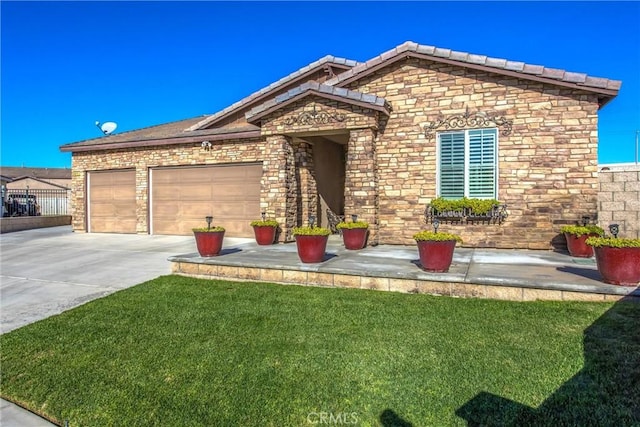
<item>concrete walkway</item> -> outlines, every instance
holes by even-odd
[[[295,243],[259,246],[253,242],[226,247],[218,257],[201,258],[196,252],[169,257],[175,272],[189,276],[208,278],[228,278],[337,287],[349,287],[406,292],[434,293],[444,295],[518,300],[568,300],[613,301],[629,295],[640,295],[640,289],[610,285],[602,282],[594,259],[574,258],[564,253],[547,251],[456,248],[452,264],[448,273],[427,273],[420,268],[417,246],[382,245],[355,251],[345,250],[340,236],[330,236],[324,261],[316,264],[304,264],[299,259]]]
[[[439,275],[424,273],[417,265],[417,251],[415,247],[387,246],[370,247],[360,251],[348,251],[344,249],[338,236],[332,236],[328,249],[328,260],[320,264],[301,264],[297,256],[295,243],[260,247],[250,239],[225,238],[224,256],[205,259],[198,257],[193,236],[158,236],[73,233],[67,226],[24,231],[0,235],[0,330],[4,333],[57,314],[90,301],[170,272],[170,256],[174,263],[195,263],[207,266],[224,265],[240,268],[262,268],[295,270],[301,273],[322,272],[356,277],[360,275],[419,280],[423,277],[472,284],[493,284],[525,287],[542,284],[552,289],[564,287],[615,296],[640,294],[640,289],[609,286],[600,282],[593,259],[576,259],[564,254],[540,251],[490,250],[457,248],[450,273]],[[4,427],[45,426],[52,424],[17,406],[0,400],[0,424]]]

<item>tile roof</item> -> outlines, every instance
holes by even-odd
[[[582,87],[586,90],[595,90],[618,91],[621,85],[620,81],[590,76],[582,73],[569,72],[564,70],[556,69],[498,58],[495,58],[426,45],[422,45],[408,41],[378,56],[356,66],[325,82],[328,85],[339,85],[343,82],[359,78],[361,74],[390,59],[404,54],[411,53],[432,57],[436,60],[440,58],[465,64],[482,66],[491,68],[498,72],[503,71],[510,71],[522,74],[523,78],[534,76],[560,82],[569,83]]]
[[[67,144],[60,146],[61,151],[74,151],[75,147],[103,146],[112,144],[117,145],[123,143],[134,141],[150,141],[177,138],[195,137],[202,136],[202,137],[221,134],[228,134],[244,132],[249,132],[259,130],[256,126],[250,125],[234,128],[212,129],[206,129],[201,131],[185,132],[185,127],[202,120],[202,116],[198,117],[162,124],[120,133],[116,133],[109,135]]]
[[[435,61],[442,61],[517,76],[579,88],[601,94],[601,106],[616,96],[621,85],[620,81],[590,76],[582,73],[578,73],[515,61],[424,45],[408,41],[363,63],[328,55],[292,73],[214,114],[191,118],[67,144],[60,147],[61,151],[76,151],[76,148],[87,149],[94,146],[98,149],[106,149],[117,146],[130,145],[139,141],[143,145],[162,144],[171,139],[177,143],[202,136],[212,136],[217,139],[222,139],[224,135],[234,134],[238,137],[251,137],[260,130],[257,126],[249,125],[238,128],[201,129],[227,115],[262,99],[267,99],[270,93],[323,66],[334,65],[349,69],[321,84],[316,82],[303,84],[264,103],[247,112],[245,116],[254,120],[270,108],[289,101],[304,91],[313,91],[322,96],[342,98],[347,101],[367,104],[381,111],[390,111],[390,107],[385,100],[374,95],[346,90],[340,86],[365,76],[379,68],[407,56],[428,57]]]
[[[385,112],[388,115],[391,108],[390,104],[383,98],[374,95],[345,89],[315,82],[307,82],[282,94],[248,111],[245,115],[247,120],[254,120],[263,115],[267,111],[272,110],[273,108],[296,99],[309,92],[316,94],[320,96],[327,95],[340,98],[346,102],[353,101],[364,104],[368,104],[374,109]]]
[[[135,140],[146,139],[166,138],[178,135],[183,132],[184,128],[202,120],[202,116],[171,122],[119,133],[114,133],[106,136],[102,135],[98,137],[63,145],[61,149],[67,147],[91,145],[100,145],[110,143],[116,143]]]
[[[6,167],[2,166],[0,169],[0,174],[4,177],[8,177],[14,180],[21,178],[28,177],[44,179],[71,179],[71,169],[67,168],[48,168],[26,167]]]
[[[207,117],[194,125],[186,129],[188,131],[199,129],[230,113],[243,107],[262,96],[267,94],[289,83],[302,76],[323,66],[331,64],[352,67],[360,64],[356,61],[328,55],[292,73],[248,96],[220,111]]]

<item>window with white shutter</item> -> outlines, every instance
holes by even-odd
[[[497,129],[471,129],[462,131],[438,133],[438,159],[437,163],[438,169],[438,196],[448,199],[458,199],[464,197],[486,199],[497,198]]]

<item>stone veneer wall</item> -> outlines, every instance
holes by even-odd
[[[200,143],[158,147],[147,147],[136,149],[111,150],[96,152],[75,152],[72,157],[72,183],[71,200],[72,226],[75,231],[86,231],[86,180],[87,172],[103,170],[136,169],[136,195],[137,233],[148,233],[148,187],[149,168],[162,166],[197,165],[207,165],[242,162],[247,163],[263,162],[262,194],[276,197],[263,197],[262,209],[267,211],[270,216],[277,214],[280,218],[284,218],[283,203],[271,204],[273,199],[280,200],[281,174],[285,176],[287,169],[281,166],[286,160],[283,147],[278,145],[278,141],[267,142],[257,139],[246,139],[224,143],[216,142],[209,151],[202,149]],[[272,179],[274,174],[277,179]]]
[[[503,225],[457,225],[443,224],[440,229],[461,234],[466,245],[488,247],[550,249],[561,225],[575,222],[585,215],[595,215],[597,208],[598,180],[597,173],[597,100],[594,94],[438,63],[415,59],[395,63],[351,84],[347,88],[384,97],[392,106],[393,110],[388,120],[382,122],[375,142],[379,193],[379,243],[412,243],[411,235],[424,227],[424,208],[436,195],[436,137],[427,138],[421,126],[440,117],[469,112],[499,113],[514,121],[510,136],[499,135],[499,200],[508,204],[509,217]]]
[[[311,134],[321,132],[332,132],[332,133],[354,129],[370,128],[377,129],[378,123],[378,113],[373,110],[352,105],[347,105],[337,101],[332,101],[315,96],[312,96],[293,102],[282,109],[265,116],[262,120],[261,132],[263,136],[278,134]],[[314,107],[317,113],[325,112],[334,115],[344,115],[345,119],[341,121],[334,119],[328,118],[325,123],[301,123],[297,121],[291,124],[287,124],[287,120],[296,120],[301,114],[312,112]]]
[[[291,238],[288,232],[295,224],[297,213],[297,195],[298,191],[294,150],[290,138],[280,135],[273,135],[266,138],[263,167],[261,209],[266,212],[268,217],[277,219],[283,229],[284,235],[278,236],[279,240]]]
[[[300,190],[296,196],[296,220],[294,225],[307,225],[311,216],[318,218],[317,206],[319,202],[313,157],[313,150],[312,145],[305,142],[296,142],[293,146],[295,153],[296,175],[296,181]],[[294,236],[288,235],[286,240],[292,240]]]
[[[378,190],[375,163],[375,131],[378,125],[378,112],[369,109],[320,98],[316,96],[311,96],[285,106],[262,119],[261,128],[262,134],[269,140],[281,134],[305,136],[324,133],[349,133],[347,147],[347,159],[345,167],[345,182],[344,203],[346,215],[358,214],[360,220],[368,221],[371,225],[369,231],[369,243],[377,243],[377,196]],[[293,143],[297,167],[295,167],[298,204],[296,224],[307,224],[309,215],[318,216],[319,201],[313,159],[313,145],[302,142]],[[319,114],[328,113],[320,123],[310,123],[298,120],[301,115],[315,111]],[[288,194],[294,194],[297,192],[289,189]],[[290,236],[287,232],[286,240],[290,240]],[[342,116],[342,120],[337,119],[338,114]]]
[[[241,162],[263,162],[261,209],[284,225],[284,238],[289,239],[291,227],[302,224],[315,209],[317,201],[311,193],[316,189],[311,146],[293,141],[295,133],[310,135],[336,131],[350,134],[345,186],[345,214],[356,213],[374,225],[371,243],[413,244],[412,235],[424,227],[425,206],[436,196],[436,137],[428,138],[422,128],[427,122],[467,111],[503,115],[514,122],[511,135],[499,135],[499,200],[508,204],[509,217],[503,225],[442,225],[440,230],[460,233],[468,246],[514,248],[550,249],[561,225],[574,223],[586,215],[594,216],[598,208],[597,137],[597,100],[595,94],[418,59],[409,59],[389,65],[352,84],[347,88],[384,97],[392,106],[390,118],[369,109],[313,97],[294,102],[262,119],[263,139],[216,142],[210,151],[202,150],[200,144],[74,153],[72,204],[74,230],[85,230],[86,171],[136,167],[138,233],[148,233],[148,168],[159,166],[198,165]],[[286,125],[285,120],[311,109],[310,102],[319,110],[346,114],[346,120],[315,124]]]
[[[378,191],[376,168],[375,132],[371,129],[350,130],[350,135],[348,143],[345,179],[345,212],[347,219],[353,214],[357,214],[359,220],[369,222],[369,229],[368,244],[378,244]]]
[[[599,172],[599,184],[598,203],[599,207],[598,216],[598,223],[609,234],[608,229],[609,225],[614,223],[619,225],[620,232],[619,236],[626,238],[640,238],[640,168],[634,168],[638,170],[611,170]]]

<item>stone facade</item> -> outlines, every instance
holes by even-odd
[[[465,241],[465,245],[504,248],[550,249],[561,225],[575,222],[585,215],[595,215],[597,208],[598,181],[597,174],[597,98],[587,93],[453,66],[415,59],[409,59],[392,65],[350,85],[349,89],[375,94],[386,99],[394,107],[391,116],[380,127],[376,142],[379,208],[379,243],[412,243],[411,235],[424,227],[424,208],[436,195],[436,137],[428,138],[422,128],[424,124],[441,116],[459,115],[468,111],[503,115],[514,122],[510,136],[499,135],[498,199],[508,205],[509,218],[501,225],[442,225],[441,230],[459,233]]]
[[[261,132],[263,136],[278,134],[316,134],[324,132],[337,132],[352,129],[370,128],[377,129],[378,123],[378,113],[370,109],[312,96],[293,103],[269,115],[262,119]],[[310,122],[304,119],[310,115],[317,115],[325,113],[325,118]]]
[[[608,234],[608,227],[612,224],[618,224],[620,232],[619,236],[626,238],[640,238],[640,166],[629,170],[608,170],[599,172],[599,182],[598,203],[599,207],[598,216],[598,223]]]
[[[115,169],[136,169],[137,233],[149,232],[149,168],[161,166],[198,165],[251,162],[261,162],[263,167],[260,208],[283,225],[280,240],[290,240],[292,227],[306,223],[310,215],[316,215],[319,204],[312,143],[305,142],[304,137],[339,133],[345,136],[346,154],[344,199],[345,215],[355,214],[371,223],[370,244],[413,244],[412,235],[425,227],[424,212],[429,202],[436,197],[436,136],[426,134],[424,126],[439,119],[467,113],[505,116],[513,125],[508,133],[498,124],[492,127],[498,128],[498,199],[508,206],[508,218],[501,224],[442,224],[440,230],[459,233],[468,246],[507,248],[549,249],[560,240],[559,230],[562,225],[574,223],[586,215],[594,217],[600,208],[602,221],[607,221],[605,212],[611,212],[610,220],[621,221],[629,228],[635,220],[636,237],[638,217],[616,218],[615,203],[638,204],[637,173],[635,185],[613,180],[599,185],[597,166],[597,129],[599,101],[596,94],[588,91],[482,71],[451,64],[410,57],[390,64],[348,84],[347,89],[384,98],[392,106],[388,116],[380,109],[364,107],[362,102],[337,101],[314,94],[284,105],[260,119],[261,138],[216,141],[208,152],[201,149],[200,143],[111,150],[75,152],[73,156],[73,226],[75,230],[86,230],[86,171]],[[324,120],[314,122],[302,120],[304,114],[328,113]],[[621,195],[617,191],[632,192],[636,196]],[[242,122],[234,118],[234,126]]]
[[[263,162],[262,190],[264,203],[261,207],[270,213],[270,209],[280,213],[279,206],[275,205],[269,209],[270,198],[278,200],[279,196],[272,196],[271,186],[275,186],[274,181],[270,179],[275,173],[279,180],[286,169],[272,166],[282,164],[285,158],[282,147],[274,147],[270,144],[258,139],[247,139],[228,142],[217,142],[208,150],[203,150],[200,143],[170,146],[147,147],[143,148],[74,153],[72,160],[72,175],[71,208],[73,219],[72,224],[74,231],[86,231],[87,173],[92,171],[136,169],[136,197],[137,233],[149,233],[148,215],[149,209],[149,184],[148,180],[150,168],[163,166],[208,165],[234,163],[248,163]],[[285,217],[282,211],[281,217]]]

